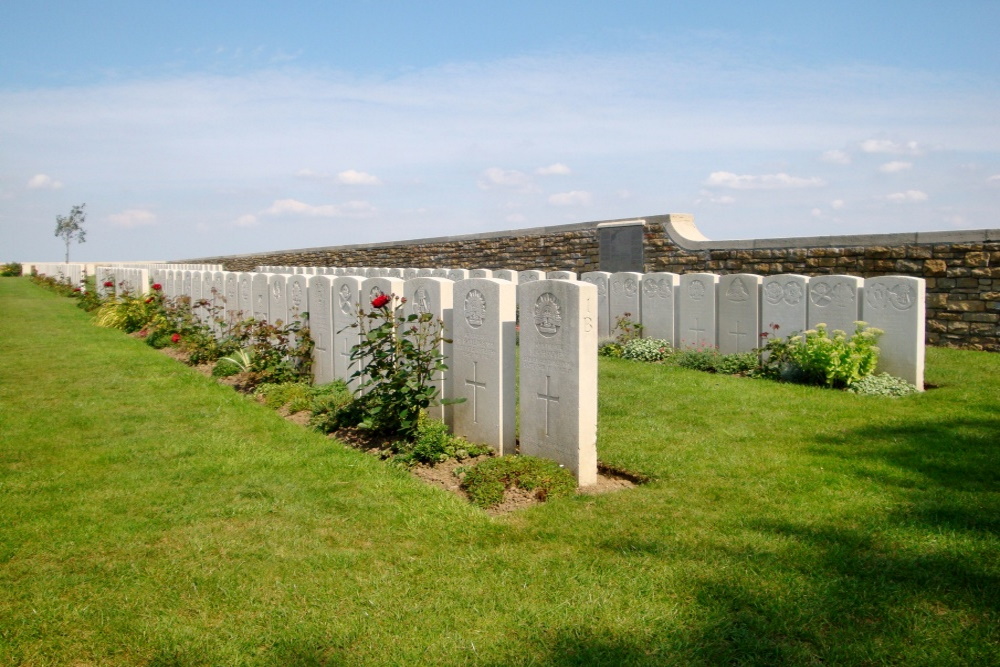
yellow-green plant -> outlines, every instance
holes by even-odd
[[[880,350],[877,346],[878,339],[884,332],[879,329],[868,326],[866,322],[856,321],[854,334],[849,338],[843,330],[834,330],[831,335],[827,330],[826,324],[819,324],[814,328],[788,339],[787,353],[790,362],[801,371],[806,381],[838,388],[848,387],[858,380],[873,373],[876,367]]]

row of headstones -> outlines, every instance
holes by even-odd
[[[104,298],[112,294],[118,294],[125,292],[135,295],[142,295],[147,293],[150,288],[149,271],[144,268],[133,268],[121,266],[102,266],[95,267],[95,290],[100,297]]]
[[[419,277],[438,277],[456,281],[472,278],[494,278],[509,281],[515,284],[547,278],[551,279],[578,280],[578,273],[570,271],[559,271],[547,272],[535,270],[518,271],[512,270],[430,268],[341,267],[258,266],[255,271],[269,273],[320,275],[342,275],[368,277],[389,277],[407,280]]]
[[[224,270],[223,265],[219,264],[170,263],[158,262],[122,262],[118,263],[108,263],[101,265],[116,268],[128,268],[145,269],[151,273],[156,270],[188,270],[211,271],[219,271]]]
[[[430,413],[448,424],[453,433],[490,446],[500,455],[513,453],[515,446],[515,371],[516,317],[520,307],[520,452],[552,459],[572,470],[581,486],[596,482],[597,360],[597,288],[580,281],[554,280],[535,281],[516,287],[512,281],[490,278],[472,278],[458,281],[428,276],[406,280],[402,278],[229,272],[166,271],[155,275],[168,297],[188,297],[193,302],[222,307],[232,320],[244,317],[288,322],[308,312],[308,323],[314,342],[314,381],[321,384],[340,378],[357,390],[350,349],[359,342],[359,329],[350,327],[357,322],[359,306],[370,310],[370,300],[383,293],[406,298],[403,315],[427,313],[442,321],[452,343],[440,342],[449,369],[433,379],[442,398],[465,398],[460,404],[435,406]]]
[[[37,263],[22,266],[22,274],[27,275],[33,270],[39,275],[44,275],[75,286],[82,286],[86,273],[85,265],[78,263]]]
[[[859,319],[884,331],[878,370],[900,377],[922,389],[924,369],[925,279],[903,276],[888,276],[866,279],[844,275],[811,277],[795,274],[772,275],[736,274],[615,273],[583,272],[578,279],[594,284],[598,290],[598,335],[602,338],[613,336],[620,321],[628,320],[642,325],[642,336],[667,340],[675,348],[717,347],[724,354],[757,350],[772,336],[783,337],[825,324],[830,332],[840,329],[851,336]],[[577,280],[576,272],[517,271],[480,269],[348,267],[264,267],[278,272],[413,278],[423,276],[444,277],[455,281],[475,277],[490,277],[522,283],[545,278]]]
[[[585,273],[581,279],[597,284],[609,330],[601,335],[613,334],[615,324],[621,316],[643,324],[643,336],[664,339],[679,348],[717,347],[722,354],[747,352],[761,348],[771,336],[785,337],[825,324],[829,332],[840,330],[851,336],[859,319],[882,331],[878,369],[901,378],[923,389],[926,280],[907,276],[886,276],[867,279],[845,275],[810,277],[794,274],[770,275],[741,274],[605,273]]]

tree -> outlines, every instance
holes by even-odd
[[[73,207],[69,216],[57,216],[57,224],[55,232],[55,236],[62,238],[66,246],[65,262],[69,263],[69,250],[70,244],[74,239],[79,243],[84,243],[86,232],[83,228],[85,220],[85,213],[84,209],[86,204],[82,204]]]

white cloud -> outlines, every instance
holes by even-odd
[[[553,194],[548,199],[549,203],[556,206],[586,206],[592,204],[592,197],[591,193],[584,191],[572,191],[568,192]]]
[[[1000,174],[996,174],[991,176],[987,179],[987,183],[991,184],[992,185],[1000,185]]]
[[[519,213],[517,213],[506,216],[505,221],[512,224],[519,224],[525,222],[526,219],[524,215]]]
[[[156,215],[149,210],[141,209],[127,209],[120,213],[109,215],[108,220],[115,225],[127,228],[132,228],[152,225],[156,223]]]
[[[833,200],[830,204],[831,208],[835,210],[839,210],[844,209],[845,203],[842,199]]]
[[[338,184],[347,185],[381,185],[382,181],[378,177],[368,173],[351,169],[340,172],[334,176],[327,173],[318,172],[308,168],[303,168],[296,172],[296,177],[307,180],[318,181],[331,181]]]
[[[701,190],[699,194],[699,198],[695,200],[695,204],[709,203],[712,204],[729,205],[735,203],[736,199],[729,195],[715,196],[710,190]]]
[[[915,140],[904,143],[900,143],[885,139],[869,139],[860,143],[861,150],[867,153],[878,154],[908,155],[915,156],[923,154],[923,151]]]
[[[911,162],[901,161],[891,161],[880,166],[879,169],[882,173],[896,173],[911,169],[913,165]]]
[[[480,188],[484,189],[503,188],[507,188],[522,191],[533,191],[535,188],[531,181],[530,177],[521,171],[513,170],[506,170],[494,167],[484,171],[478,183]]]
[[[28,181],[27,186],[30,189],[46,189],[57,190],[63,188],[63,183],[53,178],[46,174],[36,174]]]
[[[822,161],[833,164],[837,164],[846,165],[851,163],[851,158],[849,154],[842,150],[835,149],[831,150],[825,151],[821,157]]]
[[[270,207],[262,211],[261,215],[277,216],[290,215],[305,217],[331,218],[340,217],[365,217],[373,214],[375,209],[370,203],[363,201],[351,201],[344,205],[327,204],[323,205],[310,205],[294,199],[283,199],[274,201]]]
[[[764,175],[739,175],[728,172],[713,172],[705,182],[705,185],[716,187],[725,187],[742,190],[818,187],[825,185],[824,180],[817,178],[805,178],[792,176],[783,173]]]
[[[571,169],[566,165],[562,163],[554,163],[554,164],[536,169],[535,173],[539,175],[568,175],[571,173]]]
[[[247,214],[241,216],[234,221],[232,225],[239,227],[254,227],[260,225],[257,216],[251,214]]]
[[[811,211],[811,216],[817,218],[819,218],[823,216],[822,210],[818,208],[813,208]]]
[[[350,185],[381,185],[380,179],[373,175],[364,172],[353,170],[339,172],[336,179],[338,183]]]
[[[917,190],[906,190],[908,191],[895,193],[886,196],[887,200],[894,203],[917,202],[927,201],[928,195],[924,192]]]

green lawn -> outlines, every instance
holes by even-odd
[[[604,462],[651,475],[655,481],[631,491],[555,501],[497,519],[372,458],[309,432],[116,331],[92,327],[85,312],[22,279],[0,279],[0,664],[299,665],[384,664],[563,665],[630,664],[999,664],[1000,657],[1000,354],[928,349],[927,381],[937,387],[917,397],[885,399],[601,359],[599,455]]]

